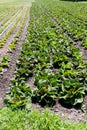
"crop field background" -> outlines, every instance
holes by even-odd
[[[55,113],[59,115],[64,118],[67,118],[73,121],[77,121],[83,122],[86,126],[87,120],[87,67],[87,2],[74,2],[54,0],[19,0],[0,0],[0,107],[8,107],[4,110],[10,117],[9,112],[16,111],[20,115],[19,111],[23,110],[23,117],[25,112],[29,111],[33,111],[37,109],[42,112],[48,107],[51,113]],[[62,130],[63,126],[65,130],[70,128],[65,128],[66,122],[58,129]],[[56,127],[52,128],[47,126],[47,130],[58,130]],[[82,123],[81,130],[86,130],[87,128]],[[37,130],[46,130],[46,127],[43,128],[38,126]],[[4,121],[3,113],[4,109],[2,109],[1,113]],[[37,129],[33,125],[30,130]],[[2,124],[2,130],[7,130]],[[11,125],[8,130],[13,129]],[[79,129],[72,126],[72,129]],[[22,129],[26,130],[27,128],[24,129],[24,125]],[[46,116],[44,112],[44,119]],[[32,119],[33,117],[31,113]],[[50,115],[49,121],[51,117]],[[38,114],[39,117],[39,111]],[[46,115],[49,116],[49,114]],[[56,114],[55,117],[56,120]]]
[[[4,90],[7,89],[8,89],[11,78],[16,66],[16,62],[18,58],[18,55],[21,49],[21,45],[24,40],[25,40],[27,27],[28,27],[29,18],[29,14],[30,10],[31,2],[26,0],[27,1],[21,1],[20,3],[20,0],[18,1],[13,0],[15,1],[10,0],[12,1],[0,1],[0,96],[1,94],[0,103],[2,107],[2,101],[4,94]]]

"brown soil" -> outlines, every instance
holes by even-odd
[[[0,35],[0,39],[2,39],[9,31],[10,30],[11,30],[13,26],[19,17],[21,12],[21,10],[19,14],[17,14],[17,13],[19,12],[15,13],[18,15],[16,17],[4,30]]]
[[[12,17],[14,17],[15,13],[17,13],[18,12],[18,10],[15,11],[15,13],[12,14],[11,12],[5,16],[4,16],[4,18],[0,21],[0,29],[4,26],[11,20]],[[3,22],[5,22],[5,24],[3,25]],[[6,21],[6,22],[5,21]]]
[[[81,122],[87,123],[87,111],[83,112],[80,110],[73,108],[68,108],[64,106],[62,106],[58,101],[55,106],[51,108],[48,109],[53,113],[57,114],[59,116],[63,119],[66,119],[74,123]],[[39,110],[41,112],[47,108],[45,107],[41,107],[38,103],[34,104],[33,102],[32,106],[32,110]]]
[[[9,15],[5,16],[0,22],[0,26],[2,26],[3,22],[8,19]]]
[[[57,114],[58,115],[63,119],[67,119],[74,122],[74,123],[77,122],[75,123],[79,122],[83,122],[87,123],[87,94],[84,99],[83,105],[84,103],[86,107],[86,110],[85,108],[84,112],[81,110],[79,106],[77,107],[79,108],[75,107],[75,108],[65,104],[60,103],[57,99],[53,107],[48,109],[50,110],[50,111]],[[42,107],[40,104],[36,103],[32,103],[32,110],[39,110],[41,112],[47,107]],[[34,81],[34,77],[31,77],[27,82],[27,83],[32,90],[35,88]]]
[[[35,88],[34,81],[34,77],[30,77],[28,81],[27,82],[27,83],[32,90]]]
[[[4,102],[5,92],[10,91],[9,84],[11,79],[12,79],[14,71],[16,67],[16,63],[18,59],[18,55],[20,52],[22,47],[22,43],[23,43],[26,37],[27,30],[29,19],[29,14],[28,14],[25,25],[24,26],[22,30],[21,34],[19,38],[19,40],[17,44],[16,48],[11,54],[7,54],[9,55],[11,60],[9,64],[9,67],[6,72],[3,73],[3,75],[0,75],[0,107],[3,107],[4,106]]]
[[[84,112],[81,110],[79,106],[77,107],[72,107],[68,105],[60,103],[57,99],[53,107],[48,109],[53,113],[56,113],[58,115],[63,119],[66,119],[71,120],[69,121],[76,123],[74,122],[78,123],[76,122],[82,122],[87,123],[87,94],[84,98],[84,100],[83,104],[85,104],[86,110],[85,108]],[[32,108],[31,106],[32,110],[39,110],[40,112],[44,111],[46,107],[42,107],[39,103],[32,103]],[[34,90],[35,86],[34,83],[34,77],[30,77],[27,82],[27,83],[32,90]],[[55,74],[56,70],[56,68],[54,71]]]
[[[4,21],[8,19],[9,15],[7,15],[1,20],[0,21],[0,27]]]
[[[57,100],[55,105],[51,108],[49,108],[51,112],[55,113],[59,115],[60,115],[61,118],[64,119],[66,118],[67,119],[74,122],[74,123],[77,122],[75,123],[79,122],[83,122],[87,123],[87,94],[84,98],[84,100],[83,104],[85,104],[86,110],[85,108],[84,112],[79,108],[81,107],[76,108],[78,107],[74,108],[73,107],[66,105],[62,104]],[[73,40],[67,32],[64,33],[75,46],[79,48],[82,54],[85,61],[87,61],[87,50],[83,47],[81,45],[80,41],[77,42],[73,41]],[[45,108],[40,106],[38,103],[32,103],[32,108],[33,110],[37,109],[42,112]],[[56,24],[59,29],[63,30],[63,28],[59,25],[61,24],[58,24],[56,20],[49,14],[51,13],[46,12],[46,11],[45,9],[46,15],[48,15],[48,17],[50,17],[52,21]],[[29,82],[27,82],[31,89],[34,89],[35,88],[34,83],[34,77],[31,78],[27,81]],[[55,69],[54,72],[56,71]]]
[[[77,41],[75,42],[70,35],[69,32],[65,31],[67,32],[64,32],[65,36],[68,37],[69,40],[78,48],[79,48],[79,49],[82,54],[84,60],[87,61],[87,49],[85,49],[85,48],[81,46],[81,41]],[[47,16],[48,14],[48,18],[49,16],[51,20],[56,24],[57,28],[61,29],[62,30],[63,30],[62,26],[58,23],[54,17],[52,16],[51,15],[45,8],[45,11],[47,11],[46,14]]]
[[[12,42],[13,40],[14,42],[14,39],[18,30],[20,29],[20,25],[23,19],[24,19],[24,14],[18,23],[16,27],[13,31],[9,38],[6,40],[4,47],[0,49],[0,59],[7,53],[9,46]]]
[[[13,51],[13,53],[9,56],[11,57],[11,61],[9,65],[9,67],[5,73],[1,76],[0,77],[0,96],[1,94],[0,99],[0,106],[4,106],[4,102],[3,102],[4,100],[5,92],[9,91],[9,83],[11,79],[13,76],[14,71],[16,67],[16,62],[18,58],[18,55],[21,50],[21,47],[22,43],[24,40],[26,36],[26,31],[28,24],[29,18],[28,16],[26,23],[26,24],[21,34],[20,39],[18,43],[15,51]],[[69,120],[76,122],[80,121],[87,122],[87,96],[85,96],[84,101],[85,106],[86,104],[86,108],[85,112],[82,112],[81,110],[74,108],[69,107],[71,106],[64,106],[64,104],[60,104],[57,100],[56,103],[52,108],[49,108],[51,112],[53,112],[61,116],[63,118],[61,119],[67,118]],[[37,109],[41,111],[42,111],[46,108],[40,106],[38,103],[34,104],[33,102],[32,104],[32,109],[35,109],[33,110]],[[28,85],[29,83],[30,88],[33,89],[34,89],[35,85],[34,87],[34,77],[30,78],[27,82]]]

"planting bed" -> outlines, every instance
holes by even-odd
[[[5,93],[9,91],[9,84],[11,79],[13,75],[14,69],[15,71],[16,64],[18,57],[19,52],[20,54],[21,46],[22,44],[25,39],[26,35],[27,27],[28,27],[29,17],[30,5],[32,4],[28,3],[27,4],[26,6],[26,2],[21,3],[21,4],[16,2],[16,4],[15,2],[16,8],[16,12],[14,9],[14,14],[6,23],[5,22],[3,26],[4,28],[3,33],[4,37],[2,36],[0,40],[0,46],[1,44],[0,49],[0,106],[3,106]],[[5,7],[9,8],[10,3]],[[13,3],[11,3],[11,7],[14,7],[15,7],[15,6],[13,6]],[[6,28],[7,28],[7,32],[6,34],[6,30],[5,32]],[[7,27],[5,28],[5,25],[9,27]],[[5,8],[4,4],[3,7],[4,8]]]
[[[18,13],[17,17],[13,16],[12,20],[10,20],[12,24],[8,25],[9,21],[2,26],[2,31],[6,27],[7,30],[5,36],[1,34],[1,47],[0,56],[1,60],[0,69],[1,74],[0,77],[0,94],[2,95],[0,104],[4,106],[3,102],[4,96],[4,92],[8,92],[7,96],[5,97],[5,101],[6,105],[12,107],[12,109],[25,108],[27,109],[27,105],[32,101],[32,107],[35,109],[39,108],[42,111],[45,106],[50,108],[51,112],[55,111],[55,112],[59,114],[63,117],[68,117],[68,119],[87,122],[87,115],[86,117],[87,110],[87,52],[87,26],[85,14],[86,14],[87,4],[81,3],[66,2],[62,2],[55,0],[50,1],[50,0],[38,0],[33,3],[30,12],[30,23],[29,20],[29,6],[23,6],[17,9],[21,13]],[[27,25],[29,21],[29,26]],[[27,37],[25,36],[27,32]]]

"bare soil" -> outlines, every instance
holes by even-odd
[[[11,60],[10,65],[9,63],[9,67],[5,73],[1,76],[0,77],[0,96],[1,94],[0,99],[0,105],[1,107],[4,106],[4,100],[5,92],[9,91],[9,84],[11,79],[12,79],[14,71],[16,67],[16,62],[18,59],[18,54],[19,54],[21,50],[21,46],[23,42],[26,37],[26,32],[28,25],[29,20],[29,16],[28,15],[27,20],[25,26],[23,29],[19,39],[19,41],[17,45],[16,50],[12,52],[14,53],[10,54]],[[55,113],[61,116],[62,119],[66,118],[67,119],[74,122],[74,123],[79,121],[84,122],[86,122],[87,124],[87,94],[84,99],[84,104],[86,105],[86,109],[83,113],[80,109],[73,108],[67,105],[62,104],[57,100],[55,105],[51,108],[49,108],[51,112]],[[40,106],[38,103],[34,104],[33,102],[32,105],[32,109],[35,109],[33,110],[37,109],[42,112],[45,108]],[[29,83],[30,88],[33,89],[35,88],[34,83],[34,77],[31,77],[27,82],[28,85]],[[87,55],[87,50],[84,54],[83,52],[83,56],[86,57],[85,55]],[[74,44],[76,44],[75,42]],[[59,27],[60,29],[60,26]],[[83,50],[84,52],[84,49]]]
[[[22,30],[21,34],[19,38],[19,40],[17,44],[16,48],[11,54],[7,54],[9,55],[11,60],[9,64],[9,67],[6,72],[3,73],[3,75],[0,75],[0,107],[3,107],[4,105],[4,101],[5,93],[8,91],[10,91],[9,84],[11,79],[12,79],[14,71],[16,67],[16,63],[18,59],[18,55],[20,52],[22,47],[22,43],[23,43],[26,37],[28,24],[29,22],[29,14],[28,14],[25,25],[24,26]]]
[[[84,112],[81,110],[79,106],[74,108],[75,107],[72,107],[68,105],[63,104],[61,103],[57,100],[55,105],[51,108],[49,108],[51,112],[58,114],[63,119],[67,119],[74,122],[75,123],[79,122],[83,122],[87,123],[87,94],[84,98],[84,100],[83,104],[84,104],[86,108],[85,108]],[[78,48],[79,48],[83,56],[83,58],[86,62],[87,60],[87,50],[83,47],[81,46],[81,42],[79,41],[76,42],[74,41],[73,40],[67,32],[64,32],[65,36],[67,36],[72,43]],[[46,15],[48,15],[48,18],[49,16],[51,20],[56,24],[59,29],[63,30],[63,29],[60,25],[50,14],[51,13],[47,13],[49,12],[45,9]],[[32,108],[33,110],[37,109],[42,112],[45,108],[40,105],[37,103],[32,103]],[[27,81],[29,82],[27,82],[31,89],[34,89],[35,88],[34,83],[34,77],[31,78]]]
[[[7,15],[1,20],[0,21],[0,27],[4,21],[8,19],[9,15]]]
[[[64,33],[66,37],[68,37],[69,40],[78,48],[79,48],[79,49],[82,54],[84,60],[87,61],[87,49],[86,49],[82,46],[81,45],[81,41],[74,41],[68,31],[65,31]],[[62,26],[59,24],[53,16],[51,16],[51,15],[45,8],[46,14],[47,16],[48,14],[48,16],[56,25],[59,29],[63,30]]]
[[[6,40],[4,47],[0,49],[0,58],[1,58],[7,53],[9,46],[12,42],[13,40],[14,42],[14,39],[18,30],[20,29],[20,25],[24,17],[24,14],[18,23],[16,27],[13,31],[9,38]]]
[[[56,99],[54,106],[48,109],[53,113],[56,113],[58,115],[63,119],[67,119],[72,122],[77,123],[78,122],[82,122],[87,123],[87,94],[84,98],[83,104],[85,104],[85,108],[86,107],[84,111],[83,112],[80,108],[80,106],[73,107],[62,103],[60,102]],[[40,112],[44,111],[45,108],[48,108],[44,106],[45,107],[42,106],[38,103],[33,103],[32,101],[32,110],[39,110]],[[30,77],[27,82],[27,83],[32,90],[36,89],[35,88],[34,81],[35,80],[34,76],[32,77]],[[56,70],[56,68],[54,71],[55,74]]]
[[[53,113],[56,113],[58,115],[63,119],[67,119],[75,123],[76,122],[77,123],[78,122],[82,122],[87,123],[87,94],[84,98],[84,100],[83,104],[85,104],[86,110],[85,108],[84,112],[81,110],[79,106],[73,107],[70,106],[62,103],[57,100],[55,102],[54,106],[48,109]],[[42,106],[38,103],[33,103],[32,101],[32,110],[39,110],[41,112],[46,108],[48,107],[43,106],[45,107]],[[34,77],[31,77],[27,82],[27,83],[32,90],[35,88],[34,81]]]
[[[17,14],[16,18],[8,25],[0,35],[0,39],[2,39],[12,28],[18,18],[19,18],[20,14],[21,13]],[[20,10],[20,12],[21,12],[21,11]],[[17,13],[18,13],[18,12],[17,11]]]
[[[13,16],[14,18],[15,13],[19,12],[17,11],[19,10],[16,11],[12,14],[11,12],[4,17],[0,22],[0,29],[7,24],[8,24],[8,23],[12,18]],[[2,23],[5,22],[4,24]]]

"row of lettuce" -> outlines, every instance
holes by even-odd
[[[30,13],[30,21],[28,29],[27,39],[25,41],[22,46],[22,50],[19,56],[19,59],[17,63],[17,67],[10,85],[11,91],[7,95],[5,101],[7,103],[8,107],[9,105],[14,108],[17,108],[22,107],[20,108],[26,107],[30,100],[34,101],[32,102],[37,102],[42,105],[53,106],[58,99],[60,102],[68,104],[74,106],[78,104],[82,104],[83,102],[84,97],[87,91],[87,63],[83,61],[83,58],[78,48],[75,47],[72,43],[66,36],[62,30],[58,28],[57,27],[53,21],[52,22],[49,16],[44,12],[44,8],[41,9],[40,5],[37,0],[37,2],[33,3]],[[34,84],[32,83],[33,88],[29,87],[28,80],[32,77],[34,80]]]

